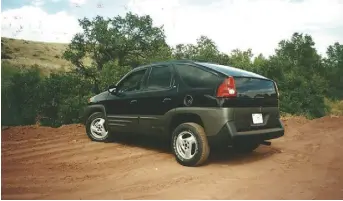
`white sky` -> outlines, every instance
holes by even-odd
[[[319,53],[324,54],[327,47],[335,42],[343,43],[343,0],[217,0],[211,1],[201,0],[128,0],[125,7],[137,14],[150,14],[156,25],[164,25],[168,43],[173,46],[179,43],[194,43],[200,35],[206,35],[215,41],[221,51],[228,52],[235,48],[244,49],[251,48],[255,54],[261,53],[268,55],[273,54],[278,42],[283,39],[289,39],[295,31],[311,34],[314,40]],[[77,19],[82,17],[67,9],[54,13],[49,13],[41,6],[45,0],[35,0],[31,4],[2,12],[2,36],[49,42],[69,42],[73,35],[80,30]],[[69,0],[71,4],[78,4],[81,10],[91,0]],[[106,4],[107,8],[117,8],[119,4],[114,1],[110,4]],[[111,18],[119,13],[112,13]],[[90,9],[85,12],[92,13]],[[53,1],[63,1],[61,0],[49,0]]]

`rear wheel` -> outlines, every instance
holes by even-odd
[[[105,121],[105,117],[103,113],[101,112],[96,112],[89,116],[88,120],[87,118],[86,127],[86,131],[87,135],[91,140],[101,142],[105,142],[110,140],[111,135],[109,131],[107,129]]]
[[[201,125],[194,123],[183,123],[176,127],[172,135],[172,149],[178,163],[185,166],[198,166],[203,164],[207,159],[209,155],[210,149],[203,127]]]

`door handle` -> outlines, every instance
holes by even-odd
[[[130,103],[131,104],[137,103],[137,100],[131,100]]]
[[[163,102],[171,101],[171,99],[169,98],[164,98],[162,102],[165,103]]]

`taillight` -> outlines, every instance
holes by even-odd
[[[236,97],[237,95],[236,87],[235,85],[235,81],[233,77],[231,76],[227,78],[226,78],[220,86],[218,87],[217,92],[217,97]]]

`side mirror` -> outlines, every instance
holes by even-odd
[[[107,91],[112,94],[114,95],[117,94],[117,86],[115,85],[112,85],[108,86],[108,87]]]

